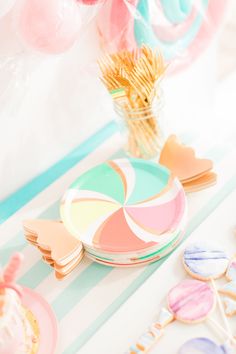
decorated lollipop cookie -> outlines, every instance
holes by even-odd
[[[191,339],[186,342],[183,344],[178,352],[178,354],[188,354],[192,353],[199,354],[230,354],[232,353],[232,349],[227,343],[223,345],[219,345],[217,344],[213,341],[208,338],[200,337],[202,338],[197,338]]]
[[[215,305],[215,295],[213,290],[208,284],[198,280],[185,279],[170,290],[167,299],[168,305],[168,309],[162,308],[156,322],[151,325],[148,329],[138,340],[134,345],[130,347],[126,354],[133,354],[131,353],[142,354],[147,353],[156,342],[162,335],[165,327],[174,320],[178,320],[187,323],[197,323],[205,320],[211,313],[214,309]]]
[[[176,320],[187,323],[195,323],[200,322],[206,319],[210,313],[214,310],[215,304],[215,297],[214,292],[208,284],[198,280],[186,279],[170,290],[168,297],[168,307],[171,312]]]
[[[229,261],[227,256],[224,251],[213,245],[201,242],[190,245],[186,248],[184,252],[183,259],[184,266],[187,272],[194,278],[201,280],[208,281],[206,280],[216,279],[224,275],[226,271]]]
[[[205,281],[211,281],[212,287],[214,291],[222,318],[227,332],[231,334],[231,329],[228,321],[225,315],[224,309],[215,284],[214,280],[224,275],[228,266],[229,260],[226,254],[217,246],[210,244],[202,242],[198,242],[187,247],[184,252],[183,259],[184,266],[187,272],[191,277]]]

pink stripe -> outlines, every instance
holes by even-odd
[[[184,211],[185,207],[185,198],[183,190],[180,190],[176,197],[172,200],[164,204],[155,206],[145,207],[133,207],[125,206],[125,209],[129,216],[141,227],[147,230],[156,234],[159,234],[175,229],[179,223],[183,216]]]

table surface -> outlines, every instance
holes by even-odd
[[[45,297],[52,307],[58,320],[60,333],[57,354],[72,354],[76,353],[87,354],[95,353],[110,354],[121,354],[129,347],[155,318],[160,306],[165,304],[165,296],[171,287],[186,276],[181,263],[181,254],[185,245],[197,239],[206,239],[220,242],[231,256],[236,252],[236,241],[232,231],[236,224],[235,213],[236,191],[236,158],[235,139],[229,138],[226,144],[210,143],[202,137],[195,138],[193,133],[183,134],[182,140],[193,145],[202,156],[212,158],[215,163],[215,169],[219,176],[217,185],[204,191],[188,195],[189,211],[189,220],[183,244],[164,260],[147,266],[128,269],[111,268],[97,264],[85,259],[70,276],[60,283],[55,279],[52,269],[42,262],[38,251],[24,241],[21,222],[27,218],[43,218],[54,219],[59,217],[59,201],[62,194],[76,177],[92,166],[115,156],[120,156],[120,137],[113,125],[109,124],[104,129],[84,143],[50,169],[25,186],[15,194],[0,204],[0,259],[4,266],[13,251],[22,251],[25,256],[25,262],[21,270],[19,283],[34,289]],[[152,352],[177,353],[178,347],[187,339],[196,336],[208,336],[220,342],[226,340],[206,323],[192,326],[178,323],[174,323],[165,330],[165,334]]]

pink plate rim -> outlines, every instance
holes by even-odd
[[[37,354],[55,354],[56,350],[57,343],[58,337],[58,324],[55,315],[47,301],[39,294],[33,290],[26,287],[22,286],[22,304],[30,310],[31,310],[38,322],[40,330],[40,340],[39,349]]]

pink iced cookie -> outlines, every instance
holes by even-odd
[[[198,280],[185,279],[173,288],[170,291],[168,295],[168,306],[170,310],[173,314],[176,319],[182,322],[194,323],[203,321],[211,312],[214,308],[215,304],[215,296],[213,291],[210,286],[206,283]]]

